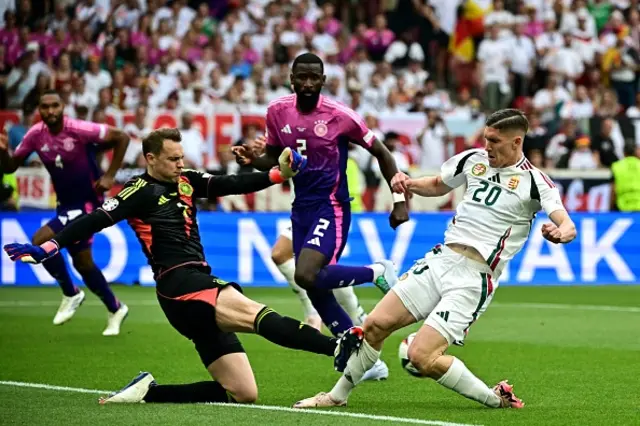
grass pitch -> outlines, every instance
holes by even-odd
[[[437,385],[432,380],[412,378],[401,369],[397,357],[398,343],[418,326],[399,331],[389,339],[382,356],[391,369],[387,382],[365,383],[354,392],[346,409],[337,409],[337,415],[276,411],[278,407],[290,407],[296,400],[329,390],[338,377],[329,358],[280,348],[256,336],[241,336],[255,372],[260,392],[259,403],[268,409],[203,405],[160,405],[98,406],[96,390],[118,390],[140,371],[151,371],[160,383],[183,383],[209,379],[192,345],[169,326],[156,301],[153,288],[114,287],[118,297],[130,306],[130,314],[119,337],[101,337],[106,321],[106,311],[92,294],[71,321],[61,327],[50,324],[60,299],[58,288],[0,288],[0,425],[147,425],[236,424],[273,425],[386,425],[390,424],[539,425],[640,425],[640,287],[608,287],[500,288],[489,310],[471,329],[465,348],[453,348],[450,352],[461,358],[474,373],[491,385],[506,377],[515,385],[516,393],[527,404],[523,410],[489,410]],[[246,289],[246,294],[285,314],[300,318],[301,308],[289,289]],[[376,289],[364,288],[356,290],[368,311],[380,297]],[[25,383],[83,388],[89,392],[25,387]],[[361,417],[346,417],[339,413],[360,413]],[[21,387],[7,382],[21,382]]]

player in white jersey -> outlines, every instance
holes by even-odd
[[[521,250],[529,234],[534,216],[542,208],[552,221],[542,226],[542,236],[553,243],[570,243],[576,236],[575,226],[562,204],[558,189],[546,175],[531,165],[522,153],[522,145],[529,123],[521,111],[513,109],[496,111],[487,120],[484,134],[487,148],[470,150],[454,156],[443,165],[439,176],[413,179],[399,172],[392,181],[393,191],[427,196],[441,196],[466,183],[467,188],[463,200],[456,209],[456,214],[445,234],[444,245],[438,245],[410,268],[370,313],[364,325],[364,338],[358,351],[351,356],[343,375],[331,391],[297,402],[295,408],[344,406],[352,389],[361,381],[362,376],[378,359],[384,340],[394,331],[421,320],[426,320],[408,349],[409,360],[423,375],[464,396],[494,408],[522,408],[525,404],[513,394],[513,387],[504,381],[491,388],[470,372],[461,360],[445,353],[450,344],[462,345],[468,329],[487,308],[498,285],[500,274],[510,259]]]

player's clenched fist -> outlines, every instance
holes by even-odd
[[[551,242],[555,244],[561,243],[563,237],[562,232],[555,224],[549,223],[545,223],[547,224],[543,224],[541,231],[544,238]]]
[[[266,143],[266,136],[259,136],[254,140],[248,143],[244,144],[240,146],[232,147],[231,150],[236,158],[236,162],[241,165],[246,165],[251,164],[252,161],[263,154],[265,149]]]
[[[394,176],[391,181],[391,185],[393,192],[398,193],[405,193],[405,194],[409,192],[408,184],[411,179],[409,176],[401,172],[397,172]]]

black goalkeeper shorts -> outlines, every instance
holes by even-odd
[[[158,280],[156,289],[159,303],[171,325],[181,334],[192,341],[205,367],[226,354],[245,352],[235,333],[222,332],[216,324],[216,306],[218,295],[221,289],[229,285],[242,292],[241,287],[236,283],[224,281],[210,274],[210,268],[206,266],[182,266],[168,272]]]

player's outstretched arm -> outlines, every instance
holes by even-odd
[[[26,263],[40,263],[58,253],[59,250],[77,241],[89,239],[95,233],[113,224],[104,211],[96,210],[90,214],[73,221],[52,239],[38,246],[30,244],[22,244],[16,243],[4,245],[4,250],[10,256],[11,260],[15,261],[19,259]]]
[[[109,168],[106,173],[111,176],[114,176],[121,167],[130,139],[129,135],[119,129],[113,127],[109,127],[105,139],[106,142],[113,144],[113,157]]]
[[[392,179],[399,173],[394,159],[391,153],[382,142],[376,139],[375,138],[373,143],[369,149],[369,151],[378,161],[382,173],[393,192]],[[394,194],[394,202],[393,209],[390,216],[390,226],[394,229],[401,224],[409,220],[407,205],[404,197],[396,197]]]
[[[236,158],[236,162],[241,165],[251,165],[258,170],[263,171],[267,171],[278,165],[278,161],[279,157],[283,151],[282,147],[272,145],[268,145],[264,142],[267,140],[263,137],[256,138],[256,140],[244,145],[231,148]]]
[[[61,249],[81,240],[89,239],[92,235],[124,219],[138,216],[143,213],[149,208],[153,193],[147,186],[147,182],[141,179],[129,182],[114,198],[106,200],[101,207],[89,214],[72,221],[59,233],[52,239],[38,246],[30,244],[24,244],[14,243],[5,245],[4,249],[13,261],[21,260],[28,263],[39,263],[54,255]]]
[[[262,190],[274,184],[282,183],[294,176],[306,167],[306,159],[299,154],[290,150],[290,148],[286,148],[281,153],[278,159],[277,166],[272,167],[269,172],[255,173],[247,173],[235,175],[210,176],[207,188],[207,197],[211,199],[226,195],[237,194],[246,194]]]
[[[24,161],[27,155],[21,154],[15,154],[12,156],[8,151],[8,137],[4,134],[0,133],[0,167],[3,173],[10,174],[16,171]]]
[[[542,233],[545,239],[556,244],[561,243],[568,243],[574,240],[578,234],[574,223],[565,209],[559,209],[551,213],[549,217],[553,223],[547,223],[542,226]]]
[[[392,189],[397,193],[403,192],[404,193],[408,192],[425,197],[435,197],[444,195],[448,193],[453,189],[444,183],[441,176],[430,176],[413,179],[403,173],[399,173],[392,179]]]
[[[109,168],[105,173],[98,181],[96,185],[97,190],[101,192],[109,190],[113,185],[117,171],[121,168],[124,156],[128,147],[130,139],[129,135],[119,129],[112,127],[108,127],[104,141],[112,145],[113,145],[113,156]]]

